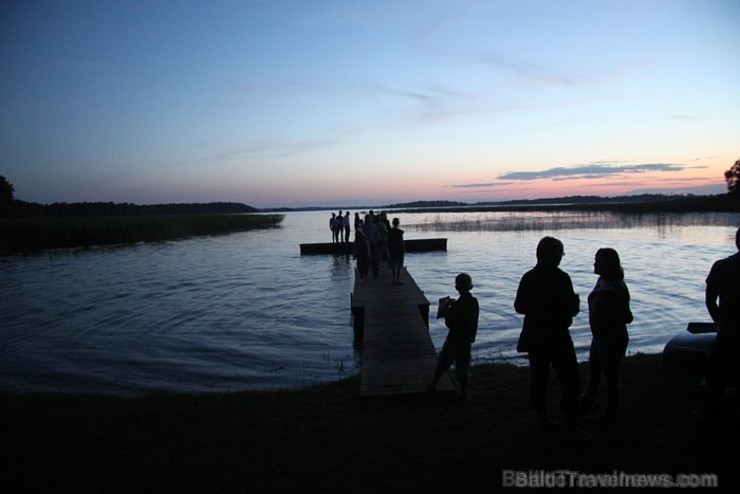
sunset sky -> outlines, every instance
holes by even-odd
[[[14,185],[16,198],[43,203],[90,201],[152,203],[231,201],[257,206],[366,205],[425,200],[485,201],[592,194],[608,196],[646,192],[718,193],[726,190],[723,174],[740,156],[740,3],[736,0],[491,0],[363,1],[342,0],[3,0],[0,4],[0,172]]]

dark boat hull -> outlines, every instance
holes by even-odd
[[[703,372],[709,371],[711,360],[711,351],[715,342],[716,333],[712,332],[714,325],[710,323],[690,323],[687,332],[679,334],[670,339],[663,350],[663,360],[666,365],[687,368],[691,368]]]
[[[351,254],[353,250],[353,242],[345,243],[308,243],[300,244],[300,253],[303,255],[339,254]],[[412,252],[443,251],[447,249],[447,238],[431,238],[429,239],[409,239],[404,241],[405,252]]]

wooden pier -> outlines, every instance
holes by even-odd
[[[363,340],[362,353],[360,397],[423,393],[431,380],[436,366],[436,351],[429,333],[429,302],[409,273],[404,269],[401,275],[402,285],[392,285],[391,270],[384,266],[380,270],[379,279],[369,279],[361,283],[356,279],[352,296],[352,310],[356,335]],[[437,392],[450,392],[454,389],[448,377],[444,375],[437,388]]]
[[[354,247],[354,242],[344,242],[332,243],[303,243],[299,245],[301,255],[345,254],[351,254]],[[424,239],[406,239],[404,243],[406,253],[413,252],[446,251],[447,247],[447,238],[428,238]]]

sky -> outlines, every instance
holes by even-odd
[[[0,174],[13,184],[16,198],[41,203],[95,201],[152,204],[176,202],[240,202],[257,207],[378,205],[423,200],[478,202],[580,195],[611,196],[649,192],[711,194],[726,191],[723,174],[740,156],[740,2],[736,0],[434,0],[416,1],[394,0],[3,0],[0,4]]]

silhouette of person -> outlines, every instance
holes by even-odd
[[[368,238],[365,232],[363,221],[360,220],[355,229],[354,255],[357,262],[357,272],[360,282],[364,282],[367,278],[370,260],[370,247]]]
[[[472,279],[468,273],[459,273],[455,279],[455,287],[459,294],[459,298],[451,303],[445,316],[445,324],[448,329],[448,334],[441,350],[438,355],[436,368],[431,382],[427,387],[427,392],[430,396],[434,394],[438,383],[443,374],[454,362],[456,374],[460,388],[460,401],[464,406],[467,395],[467,389],[469,381],[469,371],[471,356],[471,345],[475,340],[478,328],[479,310],[479,302],[470,292],[473,287]]]
[[[332,242],[335,243],[337,242],[337,223],[336,214],[334,213],[333,212],[329,221],[329,226],[332,236]]]
[[[366,216],[363,225],[363,229],[368,240],[369,245],[370,265],[373,277],[373,279],[377,279],[379,272],[379,252],[378,248],[379,242],[379,232],[375,222],[375,216],[371,213]]]
[[[344,233],[343,214],[342,210],[339,210],[336,220],[335,227],[336,225],[336,232],[337,242],[345,242]]]
[[[712,368],[708,385],[705,409],[705,418],[713,425],[719,424],[723,414],[725,391],[727,387],[740,384],[740,227],[736,233],[735,241],[738,252],[731,256],[714,262],[706,279],[705,302],[707,309],[717,328],[717,333],[712,352]],[[736,419],[740,427],[740,414]]]
[[[387,262],[388,258],[387,235],[389,230],[386,225],[382,220],[380,215],[375,217],[375,223],[378,233],[376,244],[378,263],[380,263],[380,260]]]
[[[392,271],[392,284],[397,285],[403,284],[400,280],[400,274],[403,267],[405,252],[405,247],[403,235],[405,232],[398,227],[400,222],[398,218],[394,218],[392,222],[392,227],[388,233],[387,238],[387,246],[389,254],[389,264]]]
[[[391,222],[388,220],[386,211],[382,211],[379,215],[378,222],[385,225],[386,232],[390,231],[392,227]],[[388,260],[390,255],[388,250],[387,239],[386,240],[385,245],[381,246],[383,247],[381,254],[383,256],[383,260],[386,261]]]
[[[616,419],[620,392],[619,373],[621,362],[625,355],[628,342],[627,324],[631,323],[633,318],[630,308],[630,294],[624,279],[624,274],[617,251],[611,248],[601,248],[595,253],[594,271],[599,277],[596,284],[588,298],[589,314],[589,322],[592,334],[589,356],[589,373],[585,391],[581,398],[581,411],[591,410],[600,382],[602,373],[607,385],[607,399],[604,413],[594,418],[599,422],[606,423]]]
[[[574,347],[569,330],[573,318],[579,311],[580,299],[573,289],[571,278],[558,267],[564,254],[564,248],[561,241],[552,237],[543,237],[536,248],[537,263],[535,267],[524,274],[519,284],[514,305],[516,312],[524,315],[522,338],[527,343],[521,342],[518,350],[527,352],[530,366],[530,378],[529,395],[531,408],[536,412],[540,422],[540,430],[544,432],[555,427],[548,415],[546,401],[550,365],[555,370],[562,392],[560,410],[565,419],[566,437],[574,437],[577,432],[579,392],[579,370]]]
[[[344,230],[345,242],[350,242],[350,212],[346,211],[343,221]]]

